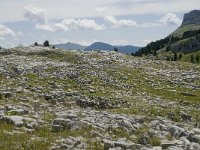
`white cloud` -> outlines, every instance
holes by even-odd
[[[24,20],[24,17],[21,15],[23,11],[24,6],[31,5],[38,7],[44,8],[48,12],[46,18],[49,20],[55,19],[72,18],[83,18],[100,17],[104,17],[105,15],[120,16],[126,15],[145,14],[164,14],[170,12],[176,13],[177,12],[187,12],[194,9],[200,9],[199,0],[58,0],[43,0],[42,1],[36,0],[1,0],[0,10],[5,13],[0,13],[0,18],[1,22],[16,21]],[[100,11],[104,11],[104,7],[106,7],[106,14],[97,12],[99,11],[94,11],[95,8],[99,8]]]
[[[140,24],[133,20],[129,19],[125,20],[126,19],[118,20],[113,16],[106,16],[105,15],[104,20],[112,24],[112,27],[116,28],[125,27],[132,27],[147,28],[156,27],[163,26],[163,24],[159,23],[161,22],[149,23],[140,23]]]
[[[4,25],[0,24],[0,37],[13,36],[13,37],[17,34],[13,33],[15,32],[13,31],[9,28]]]
[[[50,30],[55,31],[66,31],[64,32],[71,30],[79,30],[77,29],[86,30],[90,29],[93,30],[104,30],[105,28],[105,27],[102,23],[101,25],[96,23],[94,20],[90,19],[66,19],[58,23],[54,23],[54,24],[49,27],[51,27]]]
[[[44,30],[47,31],[51,31],[53,32],[54,30],[49,24],[45,14],[45,10],[41,8],[34,7],[31,5],[24,7],[23,14],[24,18],[28,19],[28,20],[33,22],[37,24],[35,25],[36,29]]]
[[[36,29],[47,31],[55,32],[54,31],[56,30],[54,29],[48,24],[36,24]]]
[[[172,13],[169,13],[167,14],[160,19],[160,22],[166,26],[173,25],[180,25],[181,23],[181,19],[179,19],[176,15]]]
[[[33,22],[37,24],[35,25],[36,29],[44,30],[47,31],[51,31],[53,32],[54,30],[49,24],[45,14],[45,10],[41,8],[34,7],[31,5],[24,7],[24,9],[23,14],[24,18],[28,19],[28,20]]]
[[[114,16],[107,16],[103,18],[105,19],[104,20],[112,24],[112,26],[116,28],[123,27],[136,27],[139,25],[133,20],[129,20],[131,19],[125,20],[126,19],[121,20],[117,20]]]
[[[97,24],[94,20],[88,19],[66,19],[62,21],[60,22],[62,23],[55,23],[53,26],[54,29],[57,30],[61,30],[66,31],[70,30],[83,29],[101,30],[105,29],[105,27],[102,23],[102,25]]]
[[[44,24],[47,23],[47,20],[45,16],[45,10],[40,8],[32,7],[34,6],[28,5],[30,6],[26,6],[24,9],[23,14],[25,18],[31,21],[33,21],[40,24]]]
[[[82,19],[83,20],[78,20],[78,27],[81,28],[86,29],[101,30],[105,29],[105,26],[103,25],[98,25],[94,20]]]
[[[21,32],[15,32],[11,29],[8,27],[4,25],[0,24],[0,45],[4,47],[12,47],[13,45],[13,43],[7,40],[15,40],[15,41],[19,40],[18,37],[22,37],[23,35],[23,33]]]
[[[126,19],[118,20],[113,16],[108,16],[104,17],[104,20],[110,23],[111,23],[114,28],[125,27],[133,27],[146,28],[159,27],[172,25],[180,25],[182,21],[180,21],[182,20],[175,15],[177,14],[169,13],[168,13],[159,20],[157,22],[151,23],[138,23],[135,21],[130,19],[124,20]]]
[[[54,25],[54,29],[56,30],[60,30],[67,31],[71,29],[77,29],[77,21],[74,19],[66,19],[64,20],[60,21],[62,22],[56,23]]]
[[[24,36],[24,33],[20,31],[15,34],[20,37]]]
[[[86,29],[97,30],[101,30],[105,29],[105,27],[102,23],[102,25],[97,24],[94,20],[90,19],[65,19],[60,22],[53,23],[49,23],[45,15],[45,10],[40,8],[38,8],[31,6],[26,6],[24,9],[24,17],[31,21],[35,22],[36,24],[36,29],[37,29],[54,32],[55,31],[60,31],[58,30],[64,31],[80,29]]]
[[[95,10],[100,13],[105,12],[107,9],[107,7],[103,6],[105,7],[96,7]]]
[[[95,30],[104,30],[105,26],[102,24],[97,24],[95,20],[91,19],[73,19],[75,18],[69,19],[65,19],[60,22],[51,22],[50,24],[45,14],[45,10],[41,8],[34,7],[30,5],[25,7],[23,12],[25,18],[36,23],[36,29],[37,29],[54,32],[57,31],[64,31],[66,32],[70,30],[88,30],[86,29]],[[144,28],[157,27],[165,25],[165,26],[172,25],[178,25],[182,22],[181,21],[175,14],[169,13],[168,14],[164,16],[156,23],[143,23],[139,24],[135,21],[130,19],[120,19],[122,20],[117,19],[113,16],[106,16],[105,15],[104,20],[112,24],[112,27],[116,28],[125,27],[139,27]],[[98,7],[95,9],[100,10],[104,10],[107,8],[105,7]]]
[[[3,41],[5,40],[5,38],[1,37],[0,36],[0,40]]]
[[[145,28],[156,27],[169,26],[173,25],[177,26],[181,25],[181,21],[182,23],[181,19],[176,16],[176,14],[171,13],[167,13],[166,15],[161,18],[161,19],[154,23],[144,23],[137,25],[140,27]]]
[[[163,26],[159,23],[143,23],[139,25],[141,28],[147,28],[156,27]]]

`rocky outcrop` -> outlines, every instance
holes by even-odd
[[[200,10],[194,10],[190,12],[185,14],[183,20],[181,27],[182,26],[190,24],[200,25]]]
[[[168,36],[163,39],[158,40],[154,42],[149,43],[146,47],[141,48],[136,54],[137,55],[142,56],[143,54],[147,55],[148,54],[153,54],[155,55],[157,53],[166,51],[166,52],[170,51],[175,52],[189,53],[198,51],[199,49],[200,51],[200,10],[194,10],[190,12],[185,14],[184,17],[183,21],[181,26]]]

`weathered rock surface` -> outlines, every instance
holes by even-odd
[[[54,150],[63,149],[91,149],[126,150],[130,149],[147,150],[175,149],[196,150],[200,149],[200,120],[199,116],[200,110],[199,98],[200,82],[200,69],[199,65],[151,60],[140,58],[136,58],[113,52],[106,52],[62,51],[62,50],[39,47],[23,47],[0,51],[0,130],[2,141],[11,137],[22,136],[25,142],[20,141],[12,142],[13,146],[20,147],[22,150],[24,145],[29,145],[23,149],[50,149]],[[33,147],[42,145],[44,147]]]

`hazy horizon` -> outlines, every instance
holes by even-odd
[[[35,42],[41,43],[48,39],[51,44],[57,44],[70,42],[87,46],[95,42],[103,42],[115,45],[125,45],[144,46],[148,43],[165,37],[179,27],[182,21],[184,14],[194,9],[200,9],[199,2],[198,0],[193,0],[189,1],[185,0],[171,0],[167,1],[161,0],[112,0],[108,1],[86,0],[59,0],[59,2],[55,0],[29,0],[27,1],[23,0],[19,1],[9,0],[0,0],[0,8],[3,13],[0,14],[0,46],[5,47],[12,47],[17,46],[20,44],[25,45],[29,45]]]

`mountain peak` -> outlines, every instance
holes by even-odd
[[[114,50],[114,47],[111,45],[106,43],[100,42],[96,42],[94,43],[88,47],[84,49],[87,50]]]
[[[139,48],[140,47],[136,47],[131,45],[123,46],[111,45],[106,43],[100,42],[96,42],[94,43],[86,48],[85,47],[86,52],[88,50],[104,50],[113,51],[115,47],[117,48],[119,52],[124,53],[130,54],[138,50]]]
[[[182,26],[190,24],[200,25],[200,10],[193,10],[190,12],[185,14],[184,17],[181,27]]]
[[[75,43],[69,42],[68,42],[64,44],[56,44],[55,46],[58,48],[70,50],[83,50],[87,47],[85,46],[83,46]]]

